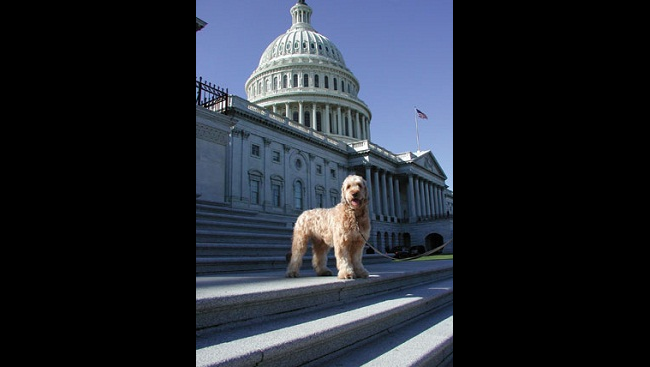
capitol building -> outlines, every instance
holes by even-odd
[[[263,50],[257,67],[244,82],[246,97],[228,94],[227,90],[216,86],[220,81],[207,81],[197,76],[196,133],[196,200],[225,208],[253,211],[262,216],[285,219],[290,224],[305,210],[320,207],[332,207],[340,201],[341,184],[347,175],[356,174],[365,177],[370,191],[371,235],[368,241],[384,253],[396,248],[420,245],[429,250],[452,238],[453,194],[444,182],[448,178],[430,150],[395,153],[371,140],[372,112],[360,97],[361,83],[346,65],[343,54],[334,43],[312,26],[313,10],[304,0],[299,0],[289,9],[291,27],[278,36]],[[197,37],[201,36],[200,29],[211,26],[197,16]],[[445,247],[444,252],[453,252],[452,245]]]

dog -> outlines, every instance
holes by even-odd
[[[293,231],[291,253],[286,255],[289,262],[285,276],[291,278],[298,277],[303,257],[306,252],[309,240],[312,244],[312,267],[318,276],[329,276],[334,274],[327,266],[327,255],[332,246],[334,250],[339,279],[368,278],[369,273],[362,264],[363,249],[370,234],[371,227],[368,206],[369,199],[366,181],[362,176],[350,175],[344,179],[341,189],[341,202],[331,208],[317,208],[304,211],[298,216]]]

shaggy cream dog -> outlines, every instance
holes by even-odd
[[[331,208],[318,208],[304,211],[297,219],[293,230],[292,249],[290,258],[285,277],[298,277],[303,258],[310,240],[312,244],[312,265],[317,275],[322,276],[333,275],[332,271],[327,266],[327,255],[330,248],[334,247],[339,279],[367,278],[369,274],[362,264],[362,258],[364,246],[369,236],[371,227],[367,206],[369,198],[365,179],[357,175],[350,175],[342,182],[341,193],[341,202]]]

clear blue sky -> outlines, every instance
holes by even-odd
[[[360,87],[358,97],[368,105],[372,114],[370,127],[372,142],[394,153],[418,150],[414,106],[425,113],[429,119],[417,119],[420,150],[431,150],[447,176],[447,185],[453,191],[453,0],[305,0],[313,10],[311,22],[314,29],[332,41],[342,53],[345,63],[359,81]],[[227,89],[231,93],[246,99],[244,87],[246,81],[258,65],[262,53],[275,38],[288,30],[292,24],[289,10],[298,0],[242,0],[232,1],[210,0],[196,0],[196,16],[208,24],[196,34],[196,76]]]

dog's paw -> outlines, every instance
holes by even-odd
[[[285,277],[290,278],[295,278],[299,277],[299,272],[297,271],[287,271],[285,275]]]
[[[342,279],[353,279],[355,278],[355,274],[352,272],[342,270],[340,271],[339,272],[337,278]]]
[[[366,269],[362,269],[360,270],[355,272],[356,276],[359,278],[367,278],[369,277],[369,273]]]

